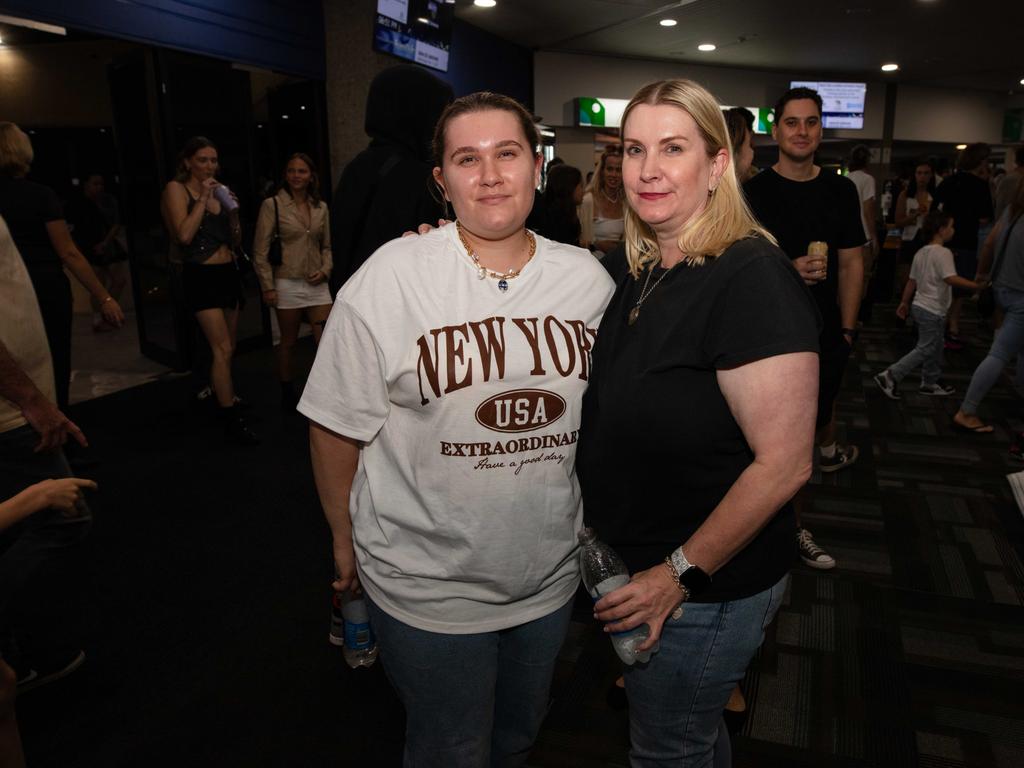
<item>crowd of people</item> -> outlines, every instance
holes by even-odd
[[[282,405],[309,418],[312,472],[332,537],[336,590],[364,593],[385,671],[406,710],[406,766],[523,766],[546,713],[551,679],[579,584],[576,534],[586,522],[623,557],[633,578],[593,604],[594,616],[610,634],[648,625],[650,659],[624,671],[633,767],[730,765],[731,746],[722,713],[743,703],[739,683],[781,604],[795,561],[826,570],[837,563],[800,521],[808,485],[857,462],[859,446],[841,440],[835,409],[869,279],[882,280],[900,319],[914,318],[917,347],[874,377],[885,396],[900,400],[899,382],[920,365],[924,396],[954,395],[940,379],[942,354],[959,349],[963,297],[992,287],[999,329],[952,422],[963,431],[991,432],[977,409],[1003,370],[1024,348],[1024,151],[994,191],[988,182],[988,147],[972,144],[961,155],[955,173],[937,185],[933,165],[922,160],[891,211],[911,271],[904,287],[882,265],[886,231],[866,146],[853,149],[848,178],[823,170],[815,159],[822,137],[822,101],[814,90],[793,87],[779,98],[771,131],[778,148],[773,165],[755,169],[752,114],[742,109],[720,110],[713,95],[692,80],[664,80],[641,87],[623,112],[620,143],[602,148],[591,180],[565,162],[544,164],[532,115],[516,100],[489,91],[460,96],[418,67],[398,66],[379,75],[370,88],[366,125],[372,144],[345,169],[328,210],[312,156],[299,152],[286,158],[277,190],[258,207],[252,253],[263,300],[279,326],[276,366]],[[66,216],[51,190],[27,180],[32,144],[17,126],[2,122],[0,133],[0,430],[0,763],[20,764],[12,692],[71,671],[85,659],[80,649],[23,646],[22,638],[51,635],[33,612],[34,580],[41,569],[58,568],[90,527],[85,496],[96,484],[73,477],[61,446],[87,439],[67,416],[71,303],[65,268],[91,293],[97,333],[120,324],[126,248],[116,208],[93,173]],[[260,442],[243,415],[231,368],[243,290],[238,266],[242,233],[239,199],[218,180],[218,147],[201,135],[186,141],[160,203],[185,304],[210,347],[209,385],[228,440],[244,445]],[[301,395],[294,386],[293,353],[303,321],[311,327],[318,354]]]

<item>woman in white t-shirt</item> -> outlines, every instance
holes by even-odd
[[[980,284],[957,275],[952,251],[944,245],[954,236],[953,216],[936,210],[925,217],[922,227],[922,235],[928,243],[914,257],[909,278],[896,313],[904,321],[910,311],[918,332],[917,345],[908,354],[875,376],[874,381],[886,396],[894,400],[902,399],[897,387],[900,381],[920,365],[921,369],[920,394],[930,396],[947,396],[954,393],[954,388],[939,383],[944,336],[945,317],[952,300],[951,286],[980,291]]]
[[[332,310],[299,409],[310,418],[313,473],[332,533],[337,591],[363,587],[385,670],[407,709],[406,766],[523,765],[544,716],[555,658],[566,632],[578,576],[575,535],[582,522],[581,496],[574,471],[582,398],[590,373],[590,349],[613,286],[604,268],[583,249],[546,240],[525,229],[539,175],[538,136],[530,114],[511,98],[484,92],[459,98],[444,111],[434,135],[435,181],[458,220],[422,236],[395,240],[381,247],[341,289]]]

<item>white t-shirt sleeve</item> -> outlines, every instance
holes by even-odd
[[[334,432],[359,441],[368,442],[377,434],[387,418],[390,408],[386,379],[384,354],[365,320],[351,304],[340,298],[333,307],[297,410],[316,423]]]
[[[955,266],[954,256],[951,250],[944,247],[940,247],[936,255],[936,270],[940,278],[944,280],[949,277],[957,274]]]

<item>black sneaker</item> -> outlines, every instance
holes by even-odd
[[[807,529],[799,528],[797,532],[798,549],[803,562],[813,568],[825,570],[834,568],[836,564],[835,560],[826,551],[816,544],[811,534]]]
[[[17,686],[18,695],[66,677],[82,666],[85,660],[85,652],[79,649],[71,652],[60,660],[49,666],[40,666],[39,669],[31,668],[18,673]]]
[[[884,370],[872,378],[879,388],[889,399],[896,400],[901,400],[901,395],[897,389],[898,383],[892,377],[888,370]]]
[[[829,458],[819,453],[819,467],[822,473],[831,473],[852,465],[856,462],[859,456],[859,449],[854,445],[842,446],[837,444],[835,454]]]

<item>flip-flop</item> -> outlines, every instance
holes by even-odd
[[[978,434],[989,434],[994,431],[994,427],[991,425],[983,423],[973,427],[964,425],[954,420],[951,420],[951,424],[954,429],[962,432]]]

